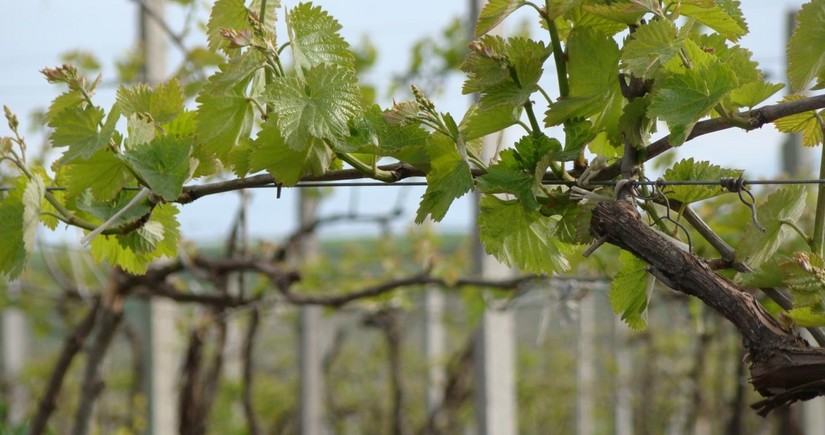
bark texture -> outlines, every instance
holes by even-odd
[[[652,229],[642,221],[634,205],[625,201],[600,203],[594,210],[591,222],[591,230],[597,238],[604,237],[606,241],[630,252],[650,264],[651,271],[675,290],[698,298],[723,316],[739,330],[748,353],[745,359],[749,364],[752,385],[766,399],[752,405],[760,415],[766,415],[776,408],[801,400],[805,400],[825,394],[825,349],[812,347],[795,332],[780,323],[760,305],[748,290],[717,274],[700,258],[682,250]]]

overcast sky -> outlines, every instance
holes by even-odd
[[[0,53],[0,103],[8,106],[22,118],[24,126],[29,126],[27,114],[44,106],[57,95],[59,88],[46,83],[37,70],[58,64],[60,53],[75,49],[84,49],[96,54],[104,63],[104,78],[113,77],[113,60],[133,46],[137,36],[137,5],[127,0],[0,0],[0,40],[4,46]],[[374,71],[369,77],[381,87],[386,86],[386,78],[403,70],[408,63],[409,44],[426,35],[437,35],[455,16],[466,16],[469,7],[466,0],[421,0],[414,2],[387,0],[315,1],[342,22],[344,37],[354,45],[367,33],[378,49],[379,59]],[[745,169],[748,178],[775,176],[778,171],[778,145],[781,139],[772,127],[767,126],[760,130],[748,133],[730,130],[724,133],[705,136],[687,144],[678,153],[679,158],[693,156],[727,166]],[[787,11],[798,8],[803,2],[798,1],[744,1],[742,6],[752,33],[741,40],[741,45],[751,50],[773,82],[784,81],[784,47]],[[410,225],[422,190],[408,188],[354,189],[342,188],[322,207],[322,214],[352,208],[375,213],[391,209],[400,194],[410,215],[401,220],[400,226]],[[237,202],[237,194],[212,196],[182,207],[183,234],[190,238],[222,239],[232,219]],[[283,235],[294,227],[296,195],[287,189],[277,201],[273,191],[254,191],[251,207],[251,232],[257,236]],[[469,200],[461,200],[451,209],[440,229],[459,232],[469,227],[472,215]],[[470,99],[454,89],[434,99],[439,109],[453,112],[459,120]],[[114,99],[114,89],[101,89],[95,99],[101,107],[109,107]],[[177,28],[182,21],[181,11],[171,6],[168,10],[168,21]],[[59,235],[59,239],[75,239],[78,232],[72,229]],[[347,227],[345,234],[368,231],[368,227]],[[170,68],[176,64],[179,55],[170,47]],[[340,227],[327,229],[326,234],[341,235]],[[0,126],[0,135],[9,134],[4,121]],[[544,84],[553,93],[553,79]],[[31,143],[40,141],[36,135],[29,135]],[[195,45],[198,39],[194,37],[186,42]],[[461,80],[457,78],[452,87],[457,89]],[[511,21],[519,21],[527,15],[522,14]],[[287,5],[295,5],[296,1],[281,1]],[[781,98],[781,92],[772,99]]]

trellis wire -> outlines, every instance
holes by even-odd
[[[409,181],[392,183],[378,182],[329,182],[313,181],[311,182],[300,182],[295,186],[288,187],[273,183],[257,186],[246,186],[239,189],[281,188],[283,189],[296,188],[327,187],[392,187],[415,186],[428,186],[426,181]],[[635,180],[631,180],[632,185],[639,186],[715,186],[724,187],[732,179],[725,178],[718,180]],[[788,185],[811,184],[825,184],[825,179],[802,179],[798,180],[786,179],[746,180],[740,182],[742,187],[750,185]],[[543,185],[572,187],[577,185],[576,181],[544,180]],[[586,184],[592,186],[615,186],[624,180],[609,180],[605,181],[591,181]],[[66,186],[48,186],[46,191],[66,191]],[[16,189],[12,186],[0,186],[0,192],[6,192]],[[124,187],[123,190],[130,191],[138,191],[142,187]]]

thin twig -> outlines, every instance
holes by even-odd
[[[249,432],[250,435],[258,435],[260,432],[260,427],[256,417],[253,400],[253,390],[252,392],[254,370],[253,369],[253,360],[254,346],[260,320],[260,310],[254,307],[250,312],[249,323],[243,344],[243,363],[242,386],[242,402]]]
[[[56,406],[57,398],[61,390],[65,376],[69,369],[74,358],[81,349],[83,344],[95,325],[100,306],[100,298],[95,298],[94,303],[84,318],[70,335],[65,339],[63,347],[50,377],[46,388],[39,402],[37,413],[31,421],[28,433],[32,435],[39,435],[45,433],[48,421]]]

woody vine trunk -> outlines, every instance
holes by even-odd
[[[813,348],[795,332],[780,323],[760,305],[748,290],[717,274],[700,258],[679,248],[645,224],[633,204],[626,201],[599,203],[592,213],[591,230],[596,237],[604,237],[606,241],[632,253],[649,264],[649,271],[674,290],[696,297],[730,321],[739,331],[748,354],[745,360],[749,365],[752,386],[766,399],[752,405],[763,416],[781,406],[825,394],[825,349]]]

